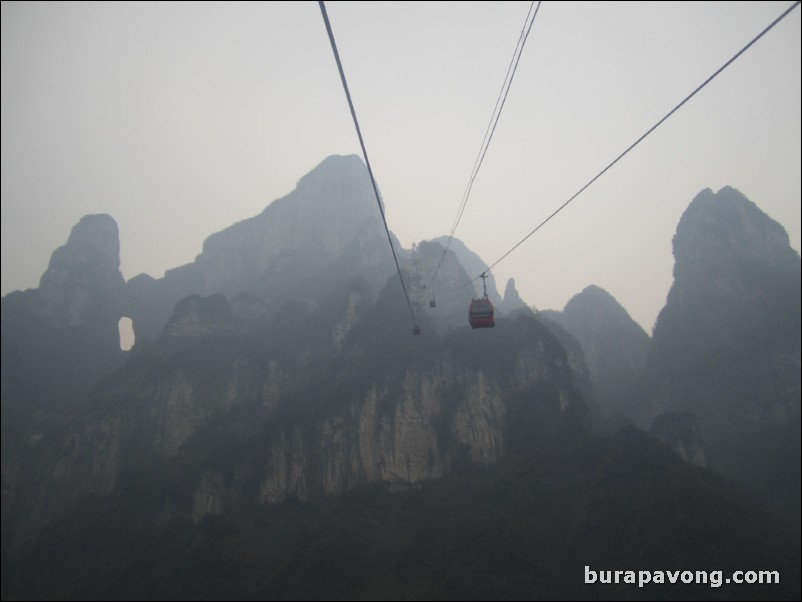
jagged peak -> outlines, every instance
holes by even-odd
[[[350,155],[331,155],[327,157],[316,166],[309,172],[300,178],[296,186],[300,188],[320,178],[329,178],[334,174],[347,173],[368,176],[367,168],[359,155],[352,154]]]
[[[456,237],[452,237],[449,248],[455,255],[470,277],[474,277],[481,273],[487,273],[487,289],[489,298],[495,305],[500,306],[502,302],[502,298],[498,291],[493,273],[489,271],[488,265],[462,241]],[[477,297],[482,294],[482,285],[481,281],[475,281],[473,288]],[[442,236],[431,240],[445,246],[450,237]]]
[[[655,325],[652,370],[666,373],[668,365],[674,373],[680,373],[690,365],[716,361],[717,355],[710,350],[724,348],[757,354],[760,348],[798,348],[800,259],[796,251],[791,248],[786,230],[734,187],[727,186],[715,193],[708,188],[697,194],[680,219],[673,241],[675,262],[673,283]]]
[[[73,228],[68,240],[68,244],[77,242],[84,239],[86,236],[96,232],[100,232],[104,231],[118,236],[118,225],[112,216],[103,213],[101,214],[90,214],[83,216]]]
[[[97,266],[105,270],[118,271],[120,263],[120,251],[118,227],[116,221],[107,214],[96,214],[83,216],[72,229],[66,244],[55,250],[51,256],[48,268],[40,280],[40,286],[46,287],[62,279],[64,270],[70,270],[82,265],[88,264]]]
[[[515,286],[515,282],[514,278],[509,278],[506,285],[501,307],[502,311],[505,313],[510,313],[518,309],[524,308],[528,308],[528,306],[520,296]]]
[[[318,198],[313,195],[323,187],[328,191],[334,190],[335,183],[341,186],[351,185],[350,194],[343,195],[353,201],[366,200],[359,197],[365,197],[373,203],[373,196],[367,169],[359,155],[330,155],[298,180],[295,189],[288,194],[272,201],[257,215],[243,219],[217,232],[210,234],[203,242],[203,253],[213,249],[221,237],[225,237],[231,232],[247,230],[260,230],[265,220],[270,220],[272,214],[286,210],[301,199]],[[331,194],[319,198],[332,199]]]
[[[47,269],[41,277],[35,305],[35,312],[54,326],[61,327],[92,323],[116,321],[124,280],[120,270],[120,250],[118,228],[115,220],[106,214],[85,215],[72,229],[66,244],[58,248],[53,252]]]
[[[588,286],[579,293],[571,298],[565,306],[564,311],[567,315],[585,313],[592,308],[594,312],[602,312],[632,321],[626,309],[608,291],[597,285],[593,284]]]
[[[730,186],[725,186],[715,193],[708,187],[697,194],[683,213],[672,241],[676,263],[715,260],[717,254],[757,256],[787,254],[790,247],[788,234],[783,226],[770,217],[740,191]],[[697,247],[703,247],[705,252],[701,252]]]

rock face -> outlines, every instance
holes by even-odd
[[[73,229],[66,244],[55,251],[37,289],[11,293],[2,299],[3,407],[19,403],[26,408],[24,412],[58,410],[60,406],[69,405],[121,361],[118,326],[121,310],[124,281],[119,270],[119,247],[117,225],[108,215],[85,216]]]
[[[665,307],[659,315],[654,334],[654,355],[656,361],[665,361],[668,371],[683,371],[699,362],[721,362],[720,354],[749,354],[782,349],[792,351],[799,346],[800,256],[790,248],[786,231],[736,190],[726,187],[715,194],[709,189],[700,192],[682,216],[673,243],[675,260],[674,279]],[[740,344],[748,340],[750,344],[745,348]],[[696,345],[687,347],[692,340]]]
[[[575,337],[581,345],[594,387],[595,398],[603,410],[610,414],[624,411],[640,378],[650,343],[650,338],[617,301],[605,290],[592,284],[566,303],[563,312],[546,311],[540,312],[544,317],[558,324]]]
[[[408,487],[443,476],[462,461],[485,464],[497,461],[506,451],[529,442],[587,432],[587,411],[576,387],[566,352],[557,339],[531,316],[500,324],[477,348],[467,327],[441,338],[431,331],[422,347],[411,346],[406,317],[393,318],[401,289],[392,279],[375,305],[363,279],[333,294],[325,314],[303,306],[243,335],[231,328],[233,311],[223,296],[191,297],[179,304],[162,336],[96,392],[94,408],[43,450],[36,485],[30,495],[25,533],[35,533],[52,518],[92,493],[111,494],[129,474],[172,474],[171,481],[185,484],[186,501],[171,509],[196,521],[246,500],[267,504],[293,497],[304,499],[344,491],[368,482],[383,482],[390,488]]]
[[[675,454],[687,462],[700,466],[706,466],[706,461],[703,441],[701,440],[694,415],[689,413],[674,413],[666,412],[658,416],[653,422],[650,430],[650,434],[661,440],[672,449]]]
[[[126,355],[120,350],[118,327],[124,283],[119,267],[119,247],[117,225],[108,215],[85,216],[73,229],[66,244],[55,251],[37,289],[11,293],[2,299],[2,437],[3,441],[2,474],[3,485],[2,518],[5,533],[16,495],[27,475],[36,443],[63,424],[84,407],[88,391],[121,364]]]
[[[233,317],[230,304],[224,295],[218,294],[209,297],[203,297],[196,295],[185,298],[177,304],[173,315],[163,331],[163,337],[196,337],[224,332],[229,332],[233,330]]]
[[[212,235],[204,242],[203,249],[194,262],[168,271],[158,280],[144,274],[127,282],[126,314],[132,318],[137,337],[158,335],[178,301],[192,294],[206,296],[222,293],[231,298],[245,291],[252,291],[272,305],[279,305],[306,291],[304,285],[317,276],[325,274],[330,264],[348,251],[354,256],[364,247],[364,259],[376,271],[381,271],[381,284],[386,280],[392,261],[373,192],[365,166],[357,156],[330,156],[299,181],[295,191],[273,202],[260,215],[242,221]],[[348,262],[352,272],[364,266]],[[375,244],[383,238],[383,245]]]
[[[417,274],[412,274],[410,279],[415,290],[413,297],[419,301],[417,311],[427,328],[443,332],[451,328],[460,328],[467,324],[468,311],[472,292],[470,287],[462,286],[471,279],[453,252],[447,251],[439,270],[435,286],[429,290],[422,287],[429,283],[423,280],[426,274],[433,274],[443,255],[443,247],[438,243],[423,241],[417,246],[417,254],[413,256],[413,261],[418,263],[418,270],[422,276],[421,281],[417,282]],[[435,308],[430,307],[431,299],[435,299]]]
[[[471,279],[488,270],[487,264],[475,253],[468,248],[463,242],[456,238],[453,238],[450,245],[449,250],[453,252],[457,259]],[[498,307],[502,304],[502,299],[498,292],[493,274],[489,272],[486,279],[488,296],[494,306]],[[480,298],[483,293],[481,280],[474,283],[474,290],[475,298]],[[434,239],[432,242],[438,243],[443,246],[447,244],[448,238],[444,236]]]
[[[455,253],[447,252],[436,283],[437,307],[430,309],[424,280],[443,255],[439,243],[423,243],[413,252],[400,252],[401,270],[422,336],[412,336],[410,314],[360,160],[334,156],[300,181],[297,189],[256,216],[210,237],[195,262],[170,271],[160,280],[141,275],[123,287],[118,268],[116,228],[107,216],[82,220],[65,247],[57,250],[39,289],[3,298],[3,561],[12,571],[4,598],[46,598],[37,571],[62,577],[53,590],[100,598],[141,597],[116,588],[118,572],[146,585],[147,596],[170,597],[197,576],[194,567],[213,565],[197,548],[221,549],[216,543],[241,530],[242,518],[295,513],[293,499],[309,500],[340,492],[414,489],[446,475],[477,474],[479,501],[493,508],[498,502],[522,509],[528,535],[510,547],[517,518],[487,525],[479,512],[452,517],[453,504],[446,503],[408,541],[408,549],[421,549],[432,524],[447,526],[447,541],[461,541],[467,521],[485,556],[469,555],[468,573],[484,584],[495,580],[496,549],[516,560],[529,580],[534,565],[569,573],[541,543],[579,534],[562,552],[567,559],[590,544],[602,560],[623,549],[618,566],[629,566],[641,549],[657,549],[670,538],[679,542],[664,564],[687,555],[686,540],[698,541],[698,526],[712,522],[704,511],[683,536],[674,538],[678,508],[721,506],[703,493],[714,479],[677,461],[669,451],[635,430],[607,441],[590,437],[589,380],[611,400],[638,373],[648,338],[609,294],[593,286],[571,300],[562,314],[517,309],[497,321],[496,328],[475,332],[465,324],[471,291],[459,288],[469,277]],[[649,352],[639,417],[652,423],[652,434],[688,462],[740,469],[742,482],[765,473],[764,489],[789,503],[799,479],[799,257],[782,249],[783,236],[746,200],[729,188],[724,196],[702,193],[684,216],[676,237],[677,280],[658,324],[660,344]],[[297,573],[280,574],[252,559],[271,549],[280,568],[289,556],[312,568],[307,574],[342,574],[307,559],[340,557],[327,551],[343,541],[323,528],[314,558],[307,555],[305,541],[284,557],[273,530],[244,562],[248,597],[285,597]],[[126,355],[117,348],[117,319],[131,315],[140,335],[135,349]],[[496,486],[492,471],[466,465],[493,465],[504,457],[512,486]],[[688,489],[702,494],[666,502],[673,483],[698,483]],[[159,558],[181,556],[177,565],[154,561],[149,551],[167,542]],[[633,525],[659,524],[648,543]],[[503,533],[499,546],[486,550],[486,532]],[[158,570],[141,580],[139,557]],[[532,546],[536,563],[520,562],[519,552]],[[259,581],[265,574],[280,575],[268,590]],[[97,578],[95,561],[115,567]],[[510,282],[504,301],[520,300]],[[391,563],[406,570],[406,552]],[[357,587],[357,597],[382,597]],[[654,507],[642,512],[644,498],[654,499]],[[477,574],[477,559],[492,572]],[[453,597],[471,596],[467,585]],[[165,580],[167,590],[150,589]]]
[[[363,483],[381,482],[391,489],[405,488],[446,475],[457,463],[494,463],[508,450],[536,438],[587,430],[587,412],[571,371],[575,358],[531,316],[510,320],[478,340],[465,324],[471,292],[457,287],[469,278],[452,251],[446,254],[436,284],[437,308],[430,308],[420,272],[431,273],[443,254],[441,245],[423,242],[412,256],[399,249],[402,271],[414,304],[416,319],[426,334],[410,346],[409,315],[362,163],[355,157],[331,157],[302,179],[295,191],[256,216],[210,237],[195,262],[168,272],[161,280],[139,275],[124,287],[120,276],[116,228],[110,218],[84,220],[54,257],[28,312],[49,329],[107,334],[122,314],[133,317],[139,343],[116,374],[104,362],[103,385],[90,390],[100,379],[90,380],[72,395],[85,409],[54,436],[36,440],[35,454],[20,461],[27,444],[5,444],[32,438],[30,432],[4,440],[4,519],[14,517],[4,535],[4,550],[29,540],[53,519],[93,495],[112,496],[139,479],[166,478],[186,489],[164,511],[199,521],[205,516],[220,514],[242,502],[269,504],[291,497],[308,498],[345,491]],[[106,347],[86,347],[116,357]],[[2,306],[16,308],[13,295]],[[41,397],[52,405],[52,393]]]
[[[54,327],[60,328],[96,322],[101,328],[112,321],[115,329],[120,313],[121,294],[124,282],[119,270],[120,260],[119,236],[116,222],[109,215],[92,215],[83,217],[73,229],[66,245],[59,248],[52,254],[49,266],[41,279],[34,311]]]
[[[506,284],[503,300],[500,306],[500,310],[505,314],[509,314],[518,309],[528,309],[528,305],[522,300],[516,288],[514,279],[510,278]]]
[[[729,186],[715,193],[708,189],[698,194],[681,218],[673,243],[675,260],[674,281],[665,306],[658,318],[646,367],[644,398],[649,402],[640,408],[643,425],[664,412],[689,412],[695,415],[710,466],[742,481],[772,491],[775,498],[799,499],[800,347],[800,257],[790,248],[785,230],[739,192]]]

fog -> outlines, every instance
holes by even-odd
[[[109,213],[120,224],[122,272],[127,279],[144,272],[158,277],[171,268],[193,260],[207,235],[261,211],[328,155],[360,152],[317,3],[2,3],[2,293],[36,286],[54,248],[65,243],[71,227],[86,213]],[[787,8],[788,2],[696,3],[545,3],[541,5],[503,113],[456,236],[491,265]],[[609,291],[648,332],[665,300],[672,276],[671,238],[684,208],[701,189],[733,185],[788,229],[793,248],[800,249],[800,14],[796,9],[659,129],[493,270],[500,290],[511,276],[527,304],[560,310],[570,297],[594,282]],[[327,7],[377,180],[384,198],[389,226],[405,246],[449,233],[530,3],[525,2],[415,3],[330,2]]]

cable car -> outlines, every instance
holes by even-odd
[[[481,276],[483,280],[483,284],[484,294],[482,299],[472,299],[469,308],[469,315],[468,319],[469,323],[472,328],[491,328],[495,326],[494,319],[494,311],[493,306],[487,295],[485,279],[487,275],[483,273]]]
[[[481,299],[472,299],[469,309],[469,323],[472,328],[490,328],[494,327],[494,311],[491,301],[487,298]]]

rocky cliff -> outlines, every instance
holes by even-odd
[[[208,450],[218,450],[230,434],[214,430],[225,423],[247,442],[259,428],[271,447],[258,453],[265,460],[258,498],[265,503],[291,495],[304,497],[344,490],[364,481],[385,481],[407,485],[443,475],[458,460],[492,461],[502,454],[505,408],[495,374],[468,374],[446,356],[432,373],[394,366],[410,361],[409,348],[380,364],[384,338],[410,337],[407,307],[374,304],[386,281],[399,285],[364,164],[355,156],[329,157],[299,182],[295,191],[267,207],[263,213],[209,237],[195,262],[169,271],[161,280],[141,275],[122,285],[116,225],[108,216],[90,216],[77,225],[66,246],[56,251],[39,290],[13,294],[4,299],[3,362],[3,521],[16,527],[4,530],[4,543],[21,540],[91,494],[112,495],[126,475],[169,470],[196,438],[209,437]],[[434,341],[451,328],[464,326],[470,292],[456,288],[469,277],[451,252],[447,253],[435,286],[440,292],[437,309],[428,307],[429,294],[406,253],[395,240],[418,322]],[[350,407],[341,406],[312,430],[287,421],[299,407],[320,407],[317,400],[343,379],[339,371],[355,362],[373,365],[374,375],[352,370],[361,385],[357,399],[349,388]],[[464,409],[452,410],[459,426],[435,428],[431,420],[445,412],[438,392],[451,377],[473,392]],[[227,484],[217,472],[202,471],[192,511],[196,516],[220,505],[212,491]],[[139,342],[130,354],[119,352],[117,322],[123,314],[132,317]],[[415,254],[416,266],[430,272],[443,251],[439,245],[424,242]],[[49,428],[41,426],[41,404],[59,409],[46,415]],[[398,418],[382,410],[399,403]],[[376,375],[394,379],[391,391]],[[53,349],[45,366],[35,360]],[[110,375],[126,356],[129,360],[116,375]],[[363,341],[355,346],[353,332],[359,331]],[[392,302],[404,298],[398,289]]]
[[[478,591],[502,598],[578,596],[575,585],[533,587],[532,565],[551,575],[579,573],[576,550],[593,550],[593,558],[627,567],[647,553],[657,567],[699,557],[699,567],[721,559],[719,548],[694,557],[699,539],[721,541],[737,570],[765,557],[792,579],[787,598],[798,599],[798,537],[761,536],[772,527],[700,466],[705,462],[762,489],[798,517],[799,449],[799,257],[782,250],[782,236],[744,199],[728,190],[711,215],[704,192],[688,209],[676,237],[677,280],[659,325],[660,345],[650,352],[640,392],[630,407],[651,424],[652,438],[631,428],[608,440],[589,434],[591,381],[618,401],[613,388],[635,379],[648,338],[608,294],[594,286],[572,299],[561,314],[518,309],[498,319],[496,328],[474,332],[464,324],[471,291],[459,286],[471,278],[453,252],[447,252],[434,288],[424,288],[426,276],[441,259],[442,246],[425,242],[399,258],[422,336],[412,336],[410,314],[379,222],[365,195],[358,158],[330,158],[262,214],[210,238],[198,260],[157,280],[142,276],[121,287],[115,228],[109,218],[83,220],[51,263],[40,288],[3,299],[3,598],[168,598],[206,589],[207,566],[233,567],[211,590],[223,597],[335,597],[467,597]],[[431,510],[380,522],[391,532],[409,516],[414,526],[403,547],[393,548],[398,534],[373,540],[335,511],[346,492],[386,516],[389,508],[432,503]],[[399,582],[416,551],[430,549],[431,588]],[[126,355],[117,349],[116,322],[126,312],[140,324],[138,345]],[[472,541],[457,579],[448,577],[453,557],[467,539]],[[363,574],[392,575],[388,582],[354,580],[353,566],[376,568]],[[292,575],[321,580],[321,589],[291,586]],[[308,537],[287,524],[314,522]],[[337,216],[317,207],[331,197]],[[362,525],[368,515],[343,505]],[[742,524],[757,534],[744,544]],[[242,559],[240,563],[220,562],[220,555]]]
[[[396,311],[404,296],[393,278],[375,303],[363,278],[333,292],[327,306],[288,304],[279,315],[236,325],[235,312],[223,296],[191,297],[180,303],[160,338],[140,353],[94,394],[93,408],[45,446],[26,500],[28,519],[19,537],[37,532],[48,521],[92,494],[111,494],[135,474],[173,475],[170,480],[184,488],[168,503],[169,511],[198,520],[249,500],[267,504],[293,497],[305,499],[348,490],[367,482],[380,482],[391,488],[405,488],[443,476],[460,463],[495,463],[506,451],[527,442],[587,432],[587,411],[576,387],[565,348],[532,316],[502,323],[479,341],[467,327],[442,336],[431,330],[423,337],[411,337],[404,313]]]
[[[635,387],[640,379],[650,342],[649,337],[611,294],[597,286],[591,285],[569,300],[562,312],[542,311],[540,315],[558,324],[575,337],[581,345],[593,385],[595,398],[605,413],[614,414],[627,411]]]
[[[449,250],[453,252],[459,262],[464,268],[471,279],[478,277],[480,274],[488,271],[488,267],[486,263],[475,253],[468,248],[462,241],[456,238],[452,238]],[[488,272],[486,281],[488,297],[495,307],[499,307],[503,301],[498,291],[495,280],[492,272]],[[483,292],[481,279],[473,284],[473,293],[475,298],[480,298]],[[447,236],[435,238],[432,242],[445,246],[449,240]]]
[[[790,246],[784,229],[734,188],[725,187],[716,193],[708,189],[699,193],[682,216],[673,241],[675,261],[674,282],[656,324],[646,367],[643,397],[647,403],[639,407],[643,425],[665,412],[694,414],[710,466],[754,486],[798,509],[799,496],[800,352],[800,257]]]
[[[119,268],[119,247],[117,225],[109,215],[85,216],[72,230],[66,243],[55,251],[37,289],[11,293],[2,299],[2,514],[4,536],[21,484],[25,479],[34,449],[39,441],[68,421],[85,407],[87,393],[123,361],[125,354],[120,350],[118,329],[124,284]]]
[[[664,443],[679,457],[691,464],[702,466],[707,466],[704,450],[704,443],[700,436],[695,416],[689,413],[680,413],[664,412],[656,417],[651,426],[650,433]]]
[[[521,309],[528,309],[529,307],[520,296],[515,286],[515,280],[511,277],[507,282],[502,302],[499,308],[502,313],[506,314],[510,314],[515,311]]]
[[[66,244],[54,251],[38,288],[9,294],[2,299],[2,372],[4,427],[7,417],[16,416],[15,424],[26,423],[29,428],[36,430],[36,421],[43,429],[53,416],[62,417],[75,410],[88,390],[122,361],[124,354],[120,351],[118,329],[124,284],[119,268],[119,247],[117,225],[108,215],[85,216],[72,230]],[[42,436],[32,431],[26,436]]]
[[[273,202],[259,215],[242,221],[208,237],[194,262],[168,271],[158,280],[144,274],[133,278],[126,285],[126,315],[130,315],[137,336],[158,336],[171,314],[176,303],[185,297],[196,294],[205,296],[222,293],[231,298],[245,291],[253,292],[272,305],[280,305],[297,294],[307,292],[303,285],[314,278],[325,278],[327,273],[338,272],[329,267],[347,252],[350,259],[363,259],[364,263],[347,261],[351,276],[364,268],[369,272],[381,272],[380,287],[392,269],[392,259],[367,171],[359,156],[330,156],[299,181],[295,189],[288,195]]]

